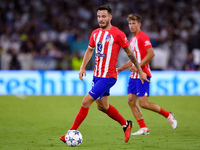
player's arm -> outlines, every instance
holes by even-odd
[[[118,73],[119,73],[128,68],[132,66],[132,63],[130,59],[127,63],[122,66],[118,68],[116,69],[118,69]]]
[[[147,81],[150,82],[147,78],[147,77],[146,73],[143,72],[136,58],[129,47],[125,48],[124,50],[131,61],[135,66],[136,67],[140,77],[140,79],[142,82],[142,84],[145,79]]]
[[[141,67],[150,62],[151,60],[155,55],[153,49],[154,48],[149,48],[146,50],[147,54],[146,55],[143,59],[139,64]],[[131,66],[129,70],[133,72],[137,71],[137,70],[135,66]]]
[[[82,64],[80,68],[79,75],[80,80],[83,80],[83,75],[86,76],[86,72],[85,68],[92,56],[94,49],[95,48],[91,48],[89,45],[85,53]]]
[[[137,69],[137,71],[140,72],[138,73],[143,72],[136,58],[132,52],[129,47],[128,47],[124,49],[131,62],[134,64]]]
[[[149,48],[146,50],[147,54],[146,55],[140,63],[140,65],[141,67],[150,62],[151,60],[155,55],[154,50],[153,52],[153,48]]]

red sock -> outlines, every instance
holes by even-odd
[[[109,104],[109,108],[108,109],[105,113],[111,118],[118,122],[123,126],[124,125],[126,125],[126,121],[122,115],[120,114],[116,108]]]
[[[139,119],[138,121],[137,119],[138,125],[139,123],[140,128],[144,128],[147,127],[144,121],[144,119]]]
[[[159,113],[165,117],[167,118],[169,116],[169,112],[168,112],[165,110],[161,108]]]
[[[81,107],[76,117],[75,118],[74,122],[71,128],[69,129],[72,130],[77,130],[77,129],[84,120],[86,117],[88,113],[89,109],[90,108],[86,108],[82,106]]]

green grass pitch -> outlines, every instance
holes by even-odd
[[[173,130],[171,126],[164,117],[154,112],[142,109],[143,116],[150,131],[150,135],[132,136],[127,144],[124,141],[124,134],[121,126],[116,122],[111,119],[105,114],[97,110],[95,102],[90,109],[87,117],[78,129],[83,134],[83,143],[78,147],[69,147],[58,139],[61,135],[65,134],[72,124],[76,115],[80,108],[80,106],[83,96],[30,96],[20,97],[12,95],[8,96],[0,96],[0,150],[65,150],[69,149],[94,150],[121,150],[125,149],[146,150],[200,150],[200,96],[151,96],[149,101],[156,103],[166,110],[173,111],[178,122],[178,126],[176,130]],[[127,103],[127,96],[110,96],[109,102],[118,109],[121,114],[127,119],[132,120],[134,124],[132,132],[138,131],[139,127],[131,112],[131,111]]]

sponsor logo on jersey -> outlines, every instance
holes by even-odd
[[[124,43],[128,42],[127,37],[125,37],[124,42]]]
[[[151,45],[150,41],[145,41],[145,46]]]
[[[95,56],[100,57],[106,57],[106,54],[104,54],[96,53]]]

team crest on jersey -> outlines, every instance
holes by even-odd
[[[136,41],[134,41],[134,46],[136,46]]]
[[[99,52],[99,54],[102,50],[103,45],[101,44],[103,43],[99,42],[97,44],[97,52]]]
[[[107,35],[106,38],[106,42],[109,42],[111,40],[111,36]]]

